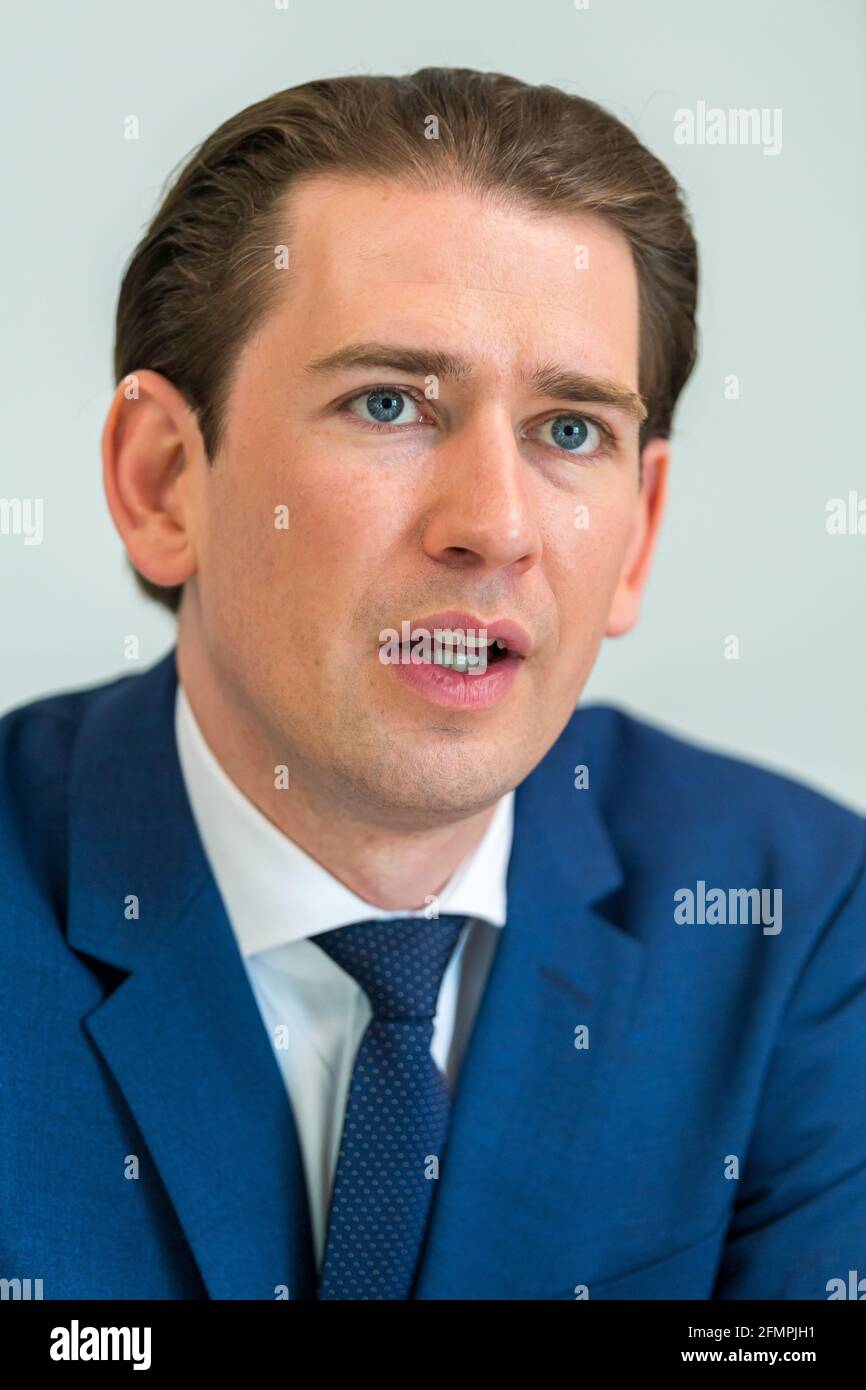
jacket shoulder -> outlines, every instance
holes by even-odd
[[[591,741],[600,762],[600,770],[607,782],[614,773],[627,777],[631,774],[635,787],[641,779],[660,779],[672,789],[688,790],[693,784],[713,782],[733,791],[737,789],[818,813],[822,810],[864,821],[864,816],[791,772],[771,768],[739,755],[726,752],[608,704],[591,704],[577,709],[570,722],[575,737],[582,741]]]
[[[135,678],[126,674],[117,678],[42,697],[14,706],[0,717],[0,796],[7,796],[12,792],[26,798],[26,792],[57,779],[68,762],[77,731],[88,711],[104,694]]]
[[[784,866],[797,876],[830,883],[854,876],[866,853],[866,817],[794,776],[693,741],[608,704],[579,706],[566,729],[569,756],[588,767],[590,789],[625,858],[639,861],[642,845],[662,854],[687,847],[697,858],[705,848],[708,857],[723,853],[730,863],[760,860],[769,868]]]
[[[46,696],[15,706],[0,717],[0,864],[10,890],[5,900],[12,910],[23,910],[35,883],[41,884],[57,909],[65,895],[65,860],[68,777],[73,748],[83,720],[105,692],[112,690],[135,677],[123,676],[113,680]]]

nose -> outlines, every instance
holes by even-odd
[[[511,422],[502,410],[492,406],[464,422],[451,438],[439,444],[432,480],[432,502],[428,499],[423,536],[424,551],[438,563],[483,573],[506,569],[515,577],[535,565],[541,556],[541,536],[533,478],[516,442]]]

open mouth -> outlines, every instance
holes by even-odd
[[[506,698],[533,646],[531,635],[515,618],[499,617],[487,620],[466,611],[447,610],[419,619],[403,619],[399,628],[384,628],[380,631],[378,658],[382,665],[390,667],[397,680],[434,704],[469,711],[489,709]]]
[[[470,711],[488,709],[505,699],[533,645],[529,632],[516,620],[504,617],[487,620],[465,611],[447,610],[419,619],[402,621],[399,628],[384,628],[379,633],[379,662],[392,668],[394,677],[433,704]]]
[[[394,664],[435,667],[457,674],[481,674],[491,667],[507,662],[510,658],[521,659],[523,654],[515,651],[507,636],[489,635],[485,629],[428,628],[406,624],[400,641],[394,629],[380,636],[379,657],[382,664]]]
[[[466,641],[464,636],[453,642],[433,643],[431,647],[430,663],[458,672],[470,672],[488,667],[506,659],[509,654],[507,643],[501,639],[482,639]]]

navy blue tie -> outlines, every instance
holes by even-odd
[[[373,1015],[362,1038],[352,1073],[332,1191],[327,1235],[318,1294],[319,1299],[409,1299],[429,1218],[448,1123],[449,1097],[444,1078],[429,1052],[441,980],[467,918],[446,914],[436,919],[408,918],[353,923],[309,938],[355,979],[367,995]]]

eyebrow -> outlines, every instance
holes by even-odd
[[[416,349],[374,342],[347,345],[307,364],[306,372],[319,375],[355,368],[394,370],[417,376],[433,375],[439,379],[460,382],[470,379],[473,373],[470,362],[460,355],[439,349]],[[605,404],[633,416],[641,423],[647,418],[647,409],[640,395],[628,387],[616,382],[547,362],[523,374],[522,379],[538,394],[558,399]]]

